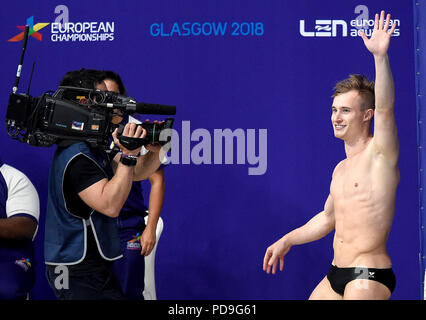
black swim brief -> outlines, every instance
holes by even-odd
[[[361,279],[376,281],[386,286],[392,293],[395,288],[396,282],[395,274],[391,268],[384,269],[370,268],[358,267],[340,268],[332,265],[328,274],[327,273],[327,278],[329,281],[333,290],[337,293],[343,296],[346,285],[352,280]]]

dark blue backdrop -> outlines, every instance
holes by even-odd
[[[420,251],[419,255],[420,263],[421,293],[425,299],[424,284],[426,272],[426,237],[425,224],[426,220],[425,205],[424,201],[426,194],[424,175],[424,163],[426,148],[424,136],[425,136],[426,131],[424,111],[425,107],[424,97],[426,92],[426,66],[424,62],[424,58],[426,46],[426,36],[425,32],[426,26],[426,18],[425,14],[426,6],[426,1],[413,1],[414,7],[414,42],[415,46],[413,51],[415,58],[416,97],[417,105],[418,136],[419,160],[419,207],[420,245]]]
[[[285,271],[275,276],[262,273],[262,261],[266,247],[290,230],[303,224],[321,209],[328,194],[332,171],[335,165],[345,157],[343,143],[334,138],[330,118],[332,88],[335,83],[353,73],[363,73],[374,79],[373,58],[364,47],[361,38],[351,36],[351,22],[360,14],[354,11],[360,1],[307,0],[291,1],[95,1],[46,1],[3,2],[0,17],[1,70],[0,97],[4,115],[14,79],[22,43],[6,41],[20,32],[15,26],[25,24],[27,18],[34,16],[34,23],[51,23],[40,31],[42,42],[30,36],[20,91],[25,91],[33,60],[37,62],[30,92],[36,96],[47,90],[55,89],[66,71],[83,67],[115,70],[121,74],[130,94],[139,100],[177,105],[176,127],[182,141],[182,121],[191,121],[191,130],[204,127],[213,135],[214,129],[267,129],[267,172],[263,175],[248,175],[249,163],[237,164],[235,156],[232,164],[172,164],[166,170],[166,196],[162,216],[166,225],[158,246],[156,275],[158,299],[305,299],[328,270],[332,257],[332,234],[317,242],[291,249],[286,260]],[[420,299],[419,262],[418,190],[413,39],[413,11],[411,1],[369,1],[364,1],[371,19],[378,10],[384,9],[400,20],[399,35],[392,40],[389,54],[396,85],[396,115],[401,148],[400,164],[401,180],[397,195],[396,214],[388,246],[398,280],[393,299]],[[36,240],[37,258],[37,280],[33,295],[34,299],[52,299],[53,295],[45,280],[42,253],[48,172],[54,148],[36,148],[11,140],[4,129],[0,131],[1,159],[26,173],[39,191],[41,206],[40,228]],[[114,22],[113,41],[52,41],[52,24],[59,15],[54,10],[59,5],[66,5],[70,22]],[[336,37],[302,37],[299,27],[300,19],[305,21],[305,32],[315,31],[316,20],[344,20],[347,26],[347,36],[338,25]],[[198,36],[196,25],[189,36],[181,25],[185,23],[210,23]],[[209,25],[227,22],[225,35],[209,34]],[[163,26],[163,33],[157,36],[153,23]],[[181,35],[172,26],[179,23]]]

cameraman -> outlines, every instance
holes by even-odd
[[[122,257],[116,219],[129,194],[132,182],[145,179],[159,167],[159,147],[146,146],[151,152],[143,156],[137,157],[141,148],[129,151],[123,147],[117,138],[117,129],[112,135],[115,143],[122,151],[110,163],[104,150],[92,148],[85,142],[66,141],[57,148],[53,159],[49,177],[48,198],[45,238],[45,255],[47,278],[58,299],[75,299],[79,300],[96,299],[124,299],[120,285],[111,271],[111,262]],[[104,90],[108,90],[100,77],[100,71],[83,69],[67,73],[59,85]],[[144,138],[147,132],[141,127],[134,124],[129,124],[124,127],[123,136],[138,138]],[[68,279],[59,280],[58,273],[63,270],[64,265],[67,272],[59,274]],[[58,264],[62,269],[57,269]]]

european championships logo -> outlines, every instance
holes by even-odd
[[[42,41],[42,34],[38,31],[49,25],[51,23],[40,23],[34,24],[34,16],[30,16],[32,17],[27,18],[26,23],[29,27],[29,36],[31,36],[36,39],[40,41]],[[23,32],[20,33],[8,40],[10,42],[18,42],[23,40],[24,36],[25,26],[17,26],[17,28]]]

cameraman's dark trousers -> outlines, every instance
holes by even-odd
[[[88,226],[87,235],[88,233],[88,246],[86,256],[82,262],[74,265],[46,265],[46,273],[47,279],[57,298],[61,300],[125,300],[120,284],[112,271],[112,263],[105,260],[101,257],[96,247],[96,243],[90,226]]]

